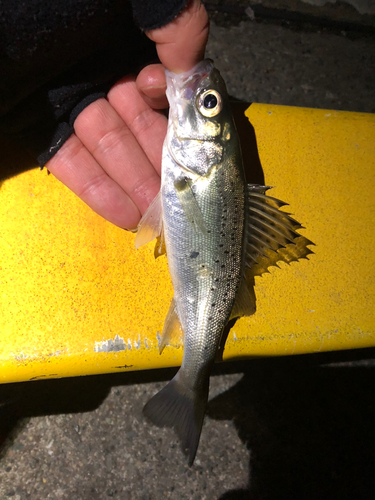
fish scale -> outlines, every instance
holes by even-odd
[[[207,227],[216,228],[206,235],[196,231],[180,206],[174,187],[175,180],[181,173],[172,158],[168,154],[163,164],[162,195],[165,226],[164,233],[170,272],[172,276],[177,313],[185,336],[182,368],[192,386],[196,385],[203,365],[209,366],[213,363],[224,325],[228,321],[240,280],[241,254],[241,243],[243,236],[244,198],[244,187],[239,183],[230,185],[230,179],[238,165],[227,168],[223,176],[219,165],[210,183],[196,194],[196,200],[205,216]],[[191,252],[198,252],[198,257],[190,258]],[[179,211],[171,210],[170,206],[179,206]]]
[[[266,195],[268,187],[246,184],[239,141],[231,113],[224,82],[210,60],[204,60],[188,73],[176,75],[167,71],[167,95],[170,105],[168,129],[163,148],[161,190],[141,220],[136,238],[136,248],[160,235],[154,255],[161,255],[164,240],[174,292],[174,296],[164,324],[160,346],[160,353],[177,332],[183,330],[184,348],[182,365],[175,377],[145,405],[144,413],[155,425],[174,427],[181,441],[182,448],[191,466],[197,450],[208,397],[209,377],[224,329],[230,319],[249,316],[255,312],[254,276],[261,275],[280,260],[288,263],[313,253],[307,247],[312,242],[295,232],[302,226],[279,208],[286,204]]]

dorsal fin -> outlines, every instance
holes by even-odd
[[[183,332],[180,321],[177,314],[176,306],[174,298],[173,298],[170,305],[164,324],[159,347],[159,354],[161,354],[167,344],[176,347],[183,346]]]
[[[159,192],[151,203],[138,224],[136,237],[135,240],[135,245],[136,249],[148,243],[160,235],[162,231],[162,214],[161,195],[159,190]]]
[[[265,193],[270,187],[248,184],[247,189],[247,207],[246,216],[244,257],[246,276],[258,276],[268,271],[270,266],[277,266],[277,262],[282,261],[288,263],[304,258],[313,253],[308,247],[312,242],[297,232],[302,226],[286,212],[280,210],[286,203],[275,198],[269,197]]]

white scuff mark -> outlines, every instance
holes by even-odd
[[[237,341],[237,337],[234,331],[233,332],[233,337],[234,341]]]
[[[132,348],[131,341],[132,340],[128,339],[128,346],[127,346],[130,351]]]
[[[57,356],[61,354],[61,351],[59,350],[53,353],[48,354],[48,358],[49,357]]]
[[[310,313],[314,313],[315,311],[316,310],[311,310],[313,309],[307,311]]]
[[[314,352],[321,352],[324,342],[324,336],[321,332],[318,326],[316,328],[319,334],[319,335],[321,342],[321,343],[317,351]]]
[[[325,114],[325,117],[330,117],[331,115],[331,113],[327,113],[329,114]]]
[[[136,341],[134,341],[134,347],[138,350],[139,350],[141,346],[141,342],[140,335],[138,335],[138,340]]]
[[[147,338],[146,337],[144,343],[145,341],[145,345],[146,349],[149,349],[150,348],[147,342]]]
[[[49,443],[50,444],[46,445],[46,449],[50,449],[52,447],[54,440],[53,438]]]
[[[127,347],[123,338],[122,338],[118,335],[116,335],[114,339],[109,339],[105,341],[99,342],[95,342],[94,352],[114,352],[123,351],[127,349]]]
[[[158,343],[158,347],[160,350],[161,341],[161,337],[159,332],[158,330],[156,335]]]
[[[291,338],[293,341],[293,350],[291,354],[294,354],[295,353],[296,345],[296,340],[293,334],[291,337]]]
[[[23,361],[27,359],[28,359],[29,356],[25,354],[21,351],[18,355],[14,355],[14,356],[17,362],[18,361]]]

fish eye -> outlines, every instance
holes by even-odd
[[[201,114],[206,117],[213,117],[219,114],[222,109],[222,99],[220,94],[215,90],[211,89],[203,92],[199,95],[198,100],[198,109]]]

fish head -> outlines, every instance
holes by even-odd
[[[234,134],[235,130],[225,84],[219,72],[214,66],[212,60],[206,59],[197,64],[193,69],[185,73],[177,74],[166,71],[167,89],[167,96],[170,105],[168,131],[166,141],[167,148],[174,161],[181,167],[201,176],[205,175],[212,167],[222,162],[225,154],[226,146]]]

